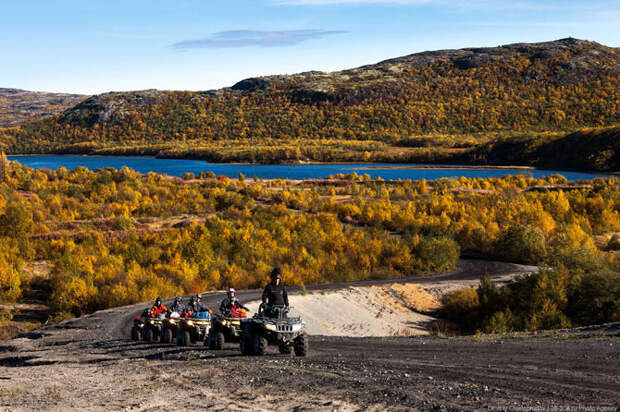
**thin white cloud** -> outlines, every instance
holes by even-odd
[[[356,4],[377,4],[410,5],[425,5],[432,4],[447,7],[452,7],[460,9],[503,10],[530,10],[534,11],[553,10],[558,8],[557,4],[548,4],[535,0],[267,0],[267,2],[274,5],[305,6],[337,5]],[[561,8],[566,9],[584,10],[591,9],[603,10],[614,8],[613,3],[610,4],[606,2],[591,4],[573,0],[569,0]]]
[[[273,4],[284,5],[320,5],[343,4],[359,4],[363,3],[372,4],[424,4],[433,2],[433,0],[273,0],[271,1]]]
[[[331,35],[346,33],[346,31],[334,30],[330,31],[329,30],[292,30],[270,31],[245,30],[225,31],[214,33],[209,37],[202,39],[181,41],[170,46],[179,49],[202,48],[228,48],[251,47],[283,47],[296,45],[308,40],[315,39]]]

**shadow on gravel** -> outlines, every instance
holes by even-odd
[[[406,322],[406,325],[411,328],[420,330],[420,329],[428,331],[431,327],[432,321],[408,321],[410,322]]]
[[[0,366],[5,367],[21,367],[40,366],[51,365],[61,363],[65,363],[67,362],[51,361],[40,360],[38,361],[31,361],[38,358],[34,356],[27,356],[25,357],[11,357],[0,359]]]
[[[96,363],[112,361],[119,361],[125,359],[136,360],[140,359],[153,360],[177,360],[231,358],[244,356],[238,352],[238,347],[232,346],[221,351],[212,351],[208,349],[200,342],[199,344],[182,347],[171,344],[137,342],[120,339],[94,342],[87,346],[97,350],[102,355],[113,355],[110,357],[90,360],[89,363]]]
[[[160,352],[143,356],[138,356],[130,359],[164,360],[185,360],[206,359],[229,358],[241,357],[243,355],[239,353],[231,353],[221,354],[223,353],[214,354],[211,352],[205,354],[203,349],[200,351],[192,350],[188,351],[185,347],[184,349],[172,350],[173,351]],[[188,355],[199,355],[197,357]]]
[[[154,343],[145,343],[123,340],[125,339],[117,339],[113,340],[97,341],[92,344],[94,347],[103,349],[110,348],[118,348],[118,349],[130,347],[144,347],[148,346],[152,347],[161,346],[166,346],[164,345],[158,345]]]
[[[43,333],[35,332],[26,332],[28,333],[23,333],[18,335],[16,338],[25,338],[33,340],[40,339],[45,336]]]
[[[63,341],[59,341],[45,342],[45,346],[50,347],[65,346],[70,344],[77,343],[73,340],[65,340]]]
[[[4,346],[0,346],[0,352],[14,352],[18,350],[19,349],[15,346],[11,345],[2,345]]]

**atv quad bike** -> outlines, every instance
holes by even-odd
[[[264,355],[268,345],[278,346],[280,353],[285,354],[290,354],[293,349],[297,356],[306,356],[308,348],[308,344],[304,330],[304,326],[301,317],[288,317],[288,308],[281,306],[274,306],[269,313],[266,312],[263,304],[260,304],[258,313],[252,318],[241,320],[241,328],[240,349],[242,354],[260,356]]]
[[[162,326],[165,319],[165,314],[161,314],[154,317],[150,317],[145,320],[141,336],[143,341],[147,342],[151,342],[158,341],[160,338],[162,330]]]
[[[246,311],[243,309],[238,309],[221,315],[217,315],[212,318],[211,328],[209,332],[208,337],[205,341],[205,346],[212,350],[218,350],[222,349],[225,342],[239,342],[241,334],[241,319],[246,318]]]
[[[195,344],[196,342],[205,340],[205,339],[208,334],[211,324],[211,316],[210,312],[200,312],[194,317],[182,318],[177,325],[176,336],[176,344],[180,346],[187,346],[191,344]]]
[[[169,316],[164,319],[162,326],[162,330],[160,340],[163,343],[171,343],[175,342],[178,323],[181,321],[181,315],[177,312],[172,312]]]
[[[131,331],[131,339],[135,341],[140,341],[142,338],[142,333],[145,323],[149,316],[149,309],[145,309],[142,314],[134,318],[133,325]]]

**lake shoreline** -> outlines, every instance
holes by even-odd
[[[75,168],[81,166],[91,169],[111,167],[116,168],[127,167],[141,173],[154,172],[174,176],[181,176],[185,173],[213,172],[218,175],[225,175],[232,177],[242,174],[248,177],[271,178],[308,179],[325,178],[333,175],[358,173],[358,175],[371,174],[374,179],[379,177],[392,180],[403,179],[417,180],[422,179],[435,179],[443,177],[502,177],[497,173],[504,171],[508,174],[528,173],[539,176],[552,174],[573,175],[569,180],[588,180],[593,178],[615,176],[618,172],[610,173],[575,170],[560,170],[540,169],[532,166],[492,165],[380,163],[362,162],[313,162],[249,163],[236,162],[220,163],[211,162],[201,159],[194,159],[131,155],[75,154],[20,154],[7,156],[12,160],[27,159],[19,162],[29,167],[54,169],[60,167]]]
[[[473,170],[480,169],[497,170],[512,169],[546,171],[553,171],[553,169],[539,168],[534,166],[520,165],[448,164],[425,164],[413,163],[409,165],[403,165],[403,163],[397,163],[393,166],[386,162],[368,162],[358,161],[354,162],[338,161],[331,162],[309,161],[270,163],[230,162],[211,162],[199,157],[176,157],[151,155],[121,154],[99,154],[77,153],[30,153],[26,154],[7,154],[8,157],[27,157],[31,156],[42,157],[74,157],[97,158],[127,158],[150,159],[175,160],[186,160],[201,161],[211,165],[267,166],[295,166],[318,165],[368,165],[357,170],[422,170],[426,169],[431,170]],[[620,171],[606,172],[573,168],[563,168],[563,171],[612,176],[619,175]]]

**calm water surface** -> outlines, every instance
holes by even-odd
[[[463,176],[468,178],[479,177],[499,177],[507,175],[528,174],[538,178],[553,174],[562,174],[569,180],[589,179],[605,175],[586,173],[540,170],[506,169],[403,169],[398,167],[409,167],[413,165],[401,164],[330,164],[308,165],[255,165],[215,164],[197,160],[159,159],[148,157],[79,156],[31,155],[33,156],[7,156],[11,160],[15,160],[29,167],[55,169],[62,167],[71,169],[82,166],[92,170],[109,167],[119,169],[125,166],[142,173],[153,172],[175,176],[181,176],[187,172],[197,173],[211,171],[218,175],[224,175],[230,177],[237,177],[240,172],[247,177],[301,179],[326,177],[340,173],[346,174],[355,172],[361,175],[367,174],[374,178],[379,177],[386,179],[425,179],[429,180],[445,177]]]

